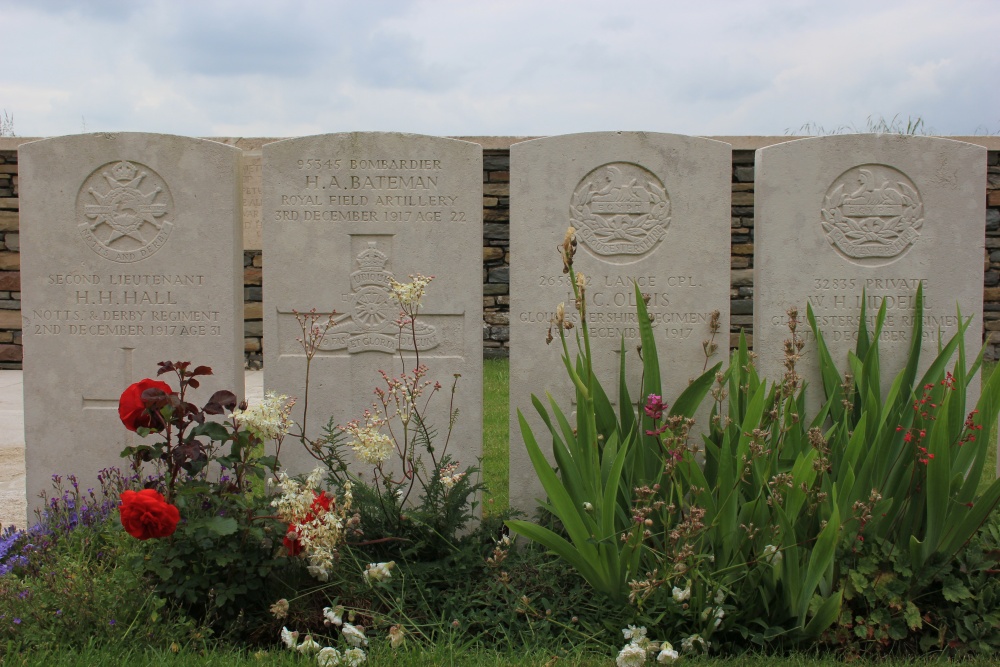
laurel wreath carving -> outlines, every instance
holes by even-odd
[[[669,215],[670,205],[665,189],[647,179],[645,188],[651,208],[650,212],[636,216],[625,214],[612,215],[605,218],[591,212],[590,204],[594,190],[580,188],[573,196],[571,203],[571,217],[576,226],[590,228],[597,239],[606,242],[624,241],[631,242],[641,242],[655,227],[668,225],[671,219]]]
[[[871,170],[861,169],[862,186],[848,196],[844,190],[844,184],[839,185],[825,197],[822,213],[824,231],[828,234],[837,228],[844,236],[855,244],[871,242],[887,245],[894,243],[907,229],[919,230],[923,223],[923,206],[916,191],[906,183],[898,181],[893,185],[887,180],[877,187],[875,177]],[[901,205],[903,210],[901,215],[888,218],[873,216],[857,220],[844,216],[842,207],[845,203],[864,205]]]

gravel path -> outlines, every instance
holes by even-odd
[[[22,529],[26,524],[26,503],[24,481],[24,447],[6,447],[0,449],[0,526],[5,527],[12,524]]]

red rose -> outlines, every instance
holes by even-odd
[[[318,494],[314,494],[314,500],[311,505],[311,513],[318,515],[329,510],[334,498],[326,496],[325,491]],[[314,518],[310,516],[307,520],[310,521]]]
[[[131,536],[141,540],[171,536],[175,531],[180,519],[180,514],[177,507],[167,502],[161,494],[151,488],[137,492],[126,490],[121,495],[120,516],[122,525]]]
[[[167,394],[173,393],[170,386],[164,382],[147,378],[129,386],[121,395],[119,405],[119,414],[122,422],[128,430],[135,431],[140,427],[160,429],[162,425],[156,421],[148,411],[142,397],[143,392],[147,389],[156,388]]]

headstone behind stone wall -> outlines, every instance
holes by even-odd
[[[243,394],[242,245],[240,210],[240,150],[210,141],[155,134],[125,133],[70,136],[33,142],[20,146],[22,276],[26,461],[29,510],[40,491],[51,489],[50,475],[76,473],[82,486],[93,486],[99,468],[125,465],[119,454],[127,443],[141,440],[122,426],[117,413],[118,398],[127,385],[145,377],[155,377],[157,361],[186,360],[213,367],[214,372],[191,397],[194,402],[205,401],[219,388]]]
[[[883,393],[903,366],[911,339],[914,299],[918,284],[923,283],[924,309],[921,373],[933,361],[939,342],[947,341],[958,329],[957,306],[964,317],[974,316],[965,338],[968,352],[974,356],[982,342],[983,248],[984,206],[982,192],[986,150],[982,147],[946,139],[890,135],[850,135],[797,140],[761,149],[756,152],[755,215],[756,220],[754,334],[759,371],[774,382],[784,373],[783,341],[789,337],[786,311],[794,305],[803,323],[797,331],[806,342],[797,370],[813,388],[807,394],[812,412],[818,408],[823,397],[813,337],[806,321],[806,305],[811,304],[834,360],[846,371],[848,350],[854,350],[863,289],[866,295],[869,331],[883,300],[888,312],[881,338]],[[978,377],[973,388],[978,396]]]
[[[557,251],[568,226],[576,227],[578,244],[574,268],[587,277],[587,309],[585,326],[590,333],[596,374],[610,397],[616,396],[621,338],[624,334],[632,399],[639,400],[641,365],[636,349],[639,340],[633,281],[650,297],[648,306],[658,347],[665,400],[672,401],[706,365],[702,342],[711,337],[709,323],[713,311],[720,311],[720,331],[714,338],[719,347],[711,362],[724,361],[728,344],[731,150],[728,144],[705,139],[653,133],[602,132],[554,137],[515,144],[511,149],[511,348],[510,505],[530,512],[541,490],[523,443],[516,412],[521,409],[541,445],[552,441],[529,398],[550,393],[567,416],[573,411],[574,394],[562,362],[558,339],[547,347],[545,337],[558,303],[565,302],[568,317],[581,326],[573,305],[573,294]],[[570,350],[575,359],[576,345],[570,342]]]
[[[418,320],[419,361],[429,367],[428,379],[439,381],[443,388],[430,404],[429,423],[438,433],[438,456],[448,427],[450,390],[454,374],[461,374],[454,404],[460,413],[447,452],[464,467],[476,464],[481,454],[482,414],[482,153],[479,145],[462,141],[396,133],[344,133],[292,139],[263,146],[264,214],[265,388],[300,399],[294,416],[302,420],[306,361],[301,343],[302,332],[292,311],[306,312],[314,308],[325,317],[335,310],[337,324],[329,331],[311,366],[307,430],[315,439],[331,415],[339,425],[358,418],[373,404],[375,387],[384,386],[380,370],[396,376],[401,372],[400,350],[406,361],[405,371],[413,372],[414,346],[410,335],[399,336],[399,305],[388,288],[389,277],[405,284],[411,274],[433,275]],[[316,463],[296,442],[282,450],[282,463],[297,472],[309,471]]]

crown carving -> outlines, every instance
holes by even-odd
[[[115,179],[119,181],[129,181],[134,179],[138,170],[134,165],[127,161],[123,161],[112,167],[112,174]]]
[[[369,242],[368,247],[358,255],[357,260],[362,270],[377,271],[383,270],[388,260],[388,256],[384,253],[378,250],[375,242]]]

